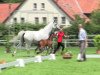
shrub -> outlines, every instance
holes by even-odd
[[[97,50],[100,50],[100,35],[96,35],[93,40],[94,40],[94,44],[97,48]]]

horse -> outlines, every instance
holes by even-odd
[[[38,44],[38,46],[35,50],[35,52],[38,48],[40,52],[37,52],[37,54],[38,54],[44,51],[44,49],[48,47],[47,51],[48,54],[49,50],[48,49],[51,49],[50,54],[52,52],[53,48],[52,46],[53,42],[52,43],[53,37],[56,35],[53,33],[51,34],[50,35],[48,39],[40,40]]]
[[[49,37],[49,35],[53,28],[59,28],[59,25],[54,21],[56,20],[52,21],[47,25],[43,28],[37,31],[28,31],[30,30],[26,31],[23,30],[18,33],[16,41],[18,39],[19,39],[19,43],[20,44],[16,45],[22,47],[25,42],[26,45],[25,46],[28,52],[29,52],[29,49],[31,45],[34,41],[39,41],[43,39],[48,39]],[[13,52],[16,53],[16,50]],[[14,44],[16,42],[15,40]]]

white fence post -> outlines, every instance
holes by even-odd
[[[19,63],[14,66],[25,67],[25,63],[23,59],[17,59],[16,61]]]
[[[34,62],[42,62],[41,56],[39,54],[37,57],[36,55]]]
[[[50,54],[49,56],[49,60],[55,60],[56,59],[55,54]]]
[[[51,54],[47,56],[41,56],[39,55],[33,58],[23,59],[18,59],[15,61],[3,64],[0,64],[0,72],[3,68],[7,68],[12,66],[19,67],[25,67],[25,63],[26,64],[30,62],[42,62],[42,60],[47,60],[45,59],[51,60],[55,60],[56,59],[55,54]]]

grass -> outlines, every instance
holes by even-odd
[[[75,47],[69,47],[71,48],[67,48],[71,51],[72,51],[73,55],[73,58],[71,59],[63,59],[59,51],[56,55],[56,60],[52,61],[46,60],[41,63],[34,63],[34,62],[27,64],[26,65],[24,68],[22,68],[16,67],[18,68],[13,67],[7,68],[1,71],[3,72],[0,72],[0,75],[99,75],[100,73],[100,59],[87,59],[87,61],[83,62],[77,62],[76,59],[77,55],[79,51],[79,49]],[[0,49],[0,60],[3,59],[5,59],[7,62],[15,60],[18,58],[28,58],[24,56],[28,56],[27,55],[26,51],[20,52],[19,51],[15,57],[10,56],[12,55],[10,54],[8,54],[4,53],[4,49],[2,46]],[[87,54],[95,54],[96,50],[96,48],[92,47],[94,48],[87,48]],[[31,56],[34,56],[34,51],[32,51],[31,54]]]

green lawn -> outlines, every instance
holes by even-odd
[[[0,72],[0,75],[99,75],[100,73],[100,61],[99,57],[98,59],[94,58],[96,59],[87,59],[87,61],[83,62],[77,62],[76,59],[77,55],[79,51],[79,49],[74,47],[72,48],[67,48],[72,51],[73,55],[73,58],[71,59],[63,59],[59,52],[56,55],[56,60],[52,61],[46,60],[41,63],[37,63],[31,62],[33,63],[28,64],[23,68],[22,68],[16,67],[18,68],[12,67],[2,70],[2,72]],[[26,51],[20,52],[18,50],[18,52],[15,57],[12,57],[11,54],[8,54],[4,53],[4,48],[2,47],[0,47],[0,60],[4,60],[3,59],[7,61],[8,62],[14,60],[16,60],[18,58],[28,58],[27,55]],[[87,48],[87,54],[95,54],[96,50],[96,48]],[[31,54],[29,55],[34,56],[34,51],[31,51]]]

